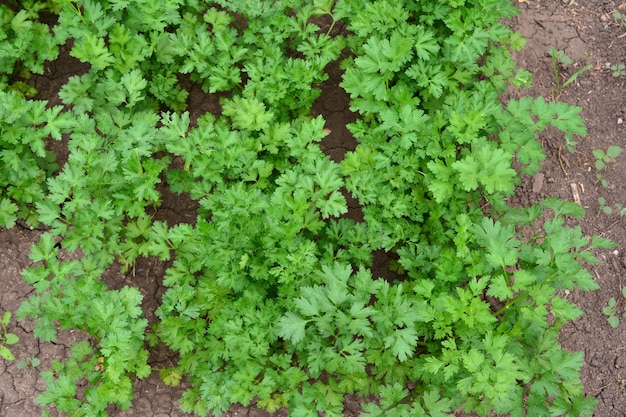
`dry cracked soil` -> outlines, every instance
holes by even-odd
[[[579,223],[584,233],[600,235],[619,243],[616,248],[598,253],[600,263],[589,268],[602,288],[593,292],[574,291],[565,295],[585,311],[586,315],[562,329],[561,342],[567,350],[585,352],[585,359],[581,374],[586,393],[599,401],[594,417],[626,417],[626,322],[612,329],[601,310],[612,296],[616,299],[618,316],[625,321],[622,289],[626,284],[626,217],[618,213],[619,205],[626,206],[626,151],[614,159],[600,173],[607,182],[607,187],[598,182],[593,151],[615,145],[626,149],[626,75],[613,76],[610,66],[626,62],[626,23],[612,16],[614,12],[626,12],[626,3],[609,0],[518,0],[517,5],[523,12],[508,23],[527,39],[526,47],[514,56],[518,64],[533,74],[533,87],[529,90],[511,92],[512,99],[522,95],[551,97],[581,107],[588,131],[573,153],[566,151],[563,137],[555,131],[547,131],[539,138],[547,155],[539,174],[523,182],[511,203],[528,205],[551,195],[580,203],[588,211]],[[9,330],[19,336],[20,342],[12,347],[16,361],[0,361],[0,417],[28,417],[41,415],[42,409],[35,400],[45,387],[39,376],[39,370],[48,368],[53,360],[67,357],[71,343],[85,337],[80,332],[64,331],[54,344],[33,338],[33,322],[11,320]],[[0,232],[0,312],[15,311],[33,290],[21,279],[21,270],[30,265],[29,247],[39,239],[40,231],[17,226]],[[335,87],[341,75],[337,68],[329,68],[330,78],[313,110],[317,114],[323,114],[332,133],[323,143],[324,150],[336,161],[356,145],[344,126],[356,117],[348,110],[348,97]],[[167,387],[160,380],[156,371],[151,376],[135,383],[136,397],[132,408],[126,411],[110,408],[110,417],[182,417],[177,401],[184,387]],[[154,320],[154,313],[164,289],[159,282],[167,265],[148,258],[138,264],[132,282],[140,287],[145,299],[143,307],[149,320]],[[48,65],[45,76],[34,78],[40,97],[58,105],[56,93],[69,76],[86,70],[64,52],[66,57]],[[157,216],[172,222],[186,221],[194,217],[194,204],[166,196],[163,206]],[[580,75],[570,84],[556,95],[550,48],[563,51],[573,63],[558,68],[559,76],[566,80],[584,66],[591,65],[591,69]],[[199,113],[214,110],[216,104],[197,91],[190,93],[190,108]],[[286,409],[271,414],[253,407],[246,408],[234,406],[227,416],[288,416]],[[149,360],[156,367],[170,365],[174,357],[165,349],[154,349]],[[112,272],[106,279],[110,287],[119,289],[130,282],[130,276]],[[346,401],[345,416],[358,416],[358,399]],[[37,358],[42,362],[39,366],[18,369],[17,362]],[[385,261],[381,258],[374,273],[386,273]],[[598,199],[603,198],[614,213],[606,214]],[[350,201],[354,213],[358,213],[355,201]],[[458,412],[457,417],[470,417]]]

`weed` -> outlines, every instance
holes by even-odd
[[[615,64],[611,65],[610,69],[613,77],[617,78],[618,77],[622,76],[626,76],[626,64],[622,63],[618,64]]]
[[[566,55],[564,51],[551,47],[549,50],[549,54],[552,58],[552,66],[555,79],[554,95],[559,95],[562,91],[564,89],[577,79],[581,74],[589,70],[594,66],[591,65],[587,65],[577,71],[564,81],[561,79],[563,78],[559,71],[559,65],[568,65],[572,63],[571,58]]]
[[[613,145],[608,147],[606,151],[598,149],[591,151],[595,158],[595,162],[594,164],[597,171],[596,176],[597,181],[604,187],[608,187],[609,183],[608,182],[599,171],[603,170],[609,162],[610,162],[614,159],[621,154],[622,149],[619,146]]]
[[[596,179],[598,183],[599,183],[605,188],[609,186],[608,180],[605,179],[601,173],[596,173]]]
[[[6,311],[0,320],[0,357],[6,360],[14,360],[14,356],[13,354],[6,345],[11,345],[16,343],[19,341],[19,337],[12,333],[8,332],[7,328],[11,317],[11,312]]]
[[[617,300],[612,296],[609,300],[607,305],[602,309],[602,313],[606,315],[608,322],[613,328],[617,328],[619,324],[620,320],[617,314],[618,309],[617,306]],[[626,297],[626,287],[622,287],[622,294],[625,299]]]
[[[619,319],[617,316],[616,299],[613,297],[611,297],[608,302],[607,306],[603,307],[602,311],[607,317],[608,322],[613,328],[617,328],[619,324]]]
[[[608,205],[607,204],[606,199],[603,197],[599,197],[598,200],[598,202],[600,206],[600,211],[606,214],[611,214],[613,213],[613,209]]]
[[[596,159],[595,166],[597,170],[601,170],[609,163],[614,159],[621,154],[622,148],[616,145],[613,145],[608,147],[606,152],[600,149],[597,149],[592,152]]]
[[[622,216],[626,216],[626,207],[618,203],[617,205],[616,203],[617,213]]]
[[[34,356],[32,356],[25,359],[20,360],[16,365],[18,369],[33,368],[34,368],[40,365],[41,363],[40,359]]]
[[[626,26],[626,15],[620,12],[614,12],[612,15],[612,16],[620,26]]]

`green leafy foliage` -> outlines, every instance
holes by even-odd
[[[55,341],[58,327],[65,329],[74,328],[84,332],[92,337],[94,346],[88,342],[83,346],[74,345],[73,354],[65,363],[57,362],[52,371],[43,375],[48,390],[37,399],[43,405],[56,404],[59,411],[70,412],[80,411],[81,415],[104,415],[108,403],[114,403],[123,408],[128,408],[133,397],[131,374],[141,378],[151,373],[147,362],[148,354],[143,345],[145,328],[147,324],[140,306],[142,297],[137,289],[128,287],[117,290],[109,290],[97,277],[102,271],[93,257],[85,257],[80,260],[62,261],[58,260],[58,252],[51,234],[44,234],[38,244],[33,247],[30,259],[43,264],[24,270],[24,279],[37,290],[37,295],[24,302],[18,312],[18,317],[39,317],[35,327],[35,336],[44,340]],[[89,385],[84,401],[78,398],[76,389],[82,378],[87,378]]]
[[[36,203],[43,199],[46,189],[46,181],[58,168],[55,155],[46,149],[45,140],[49,138],[60,140],[63,133],[67,132],[72,123],[70,115],[61,112],[61,106],[47,107],[47,102],[26,100],[14,92],[0,91],[0,156],[3,166],[0,176],[0,227],[12,227],[18,219],[24,219],[29,225],[34,226],[38,224],[35,208]]]
[[[177,386],[180,384],[182,377],[182,373],[179,369],[175,368],[166,368],[159,370],[160,376],[164,383],[169,386]]]
[[[50,33],[50,28],[44,23],[37,21],[39,8],[45,7],[44,2],[39,5],[31,4],[19,9],[13,9],[7,4],[0,5],[0,90],[5,91],[12,91],[21,96],[34,96],[36,92],[35,88],[28,82],[32,73],[43,74],[45,61],[56,59],[59,53],[56,40]]]
[[[127,376],[115,378],[108,374],[109,360],[116,359],[98,355],[89,342],[78,342],[73,345],[70,356],[65,362],[55,361],[51,370],[42,372],[41,377],[46,384],[47,390],[37,397],[37,401],[44,406],[54,403],[58,411],[80,415],[107,416],[106,408],[108,404],[114,404],[123,409],[127,409],[131,406],[132,394],[132,380]],[[83,393],[79,393],[78,388],[83,379],[87,380],[89,385]]]
[[[345,394],[362,396],[364,416],[449,416],[458,408],[479,414],[588,416],[595,402],[584,396],[578,373],[583,355],[562,351],[557,339],[560,328],[583,312],[557,293],[563,289],[593,290],[598,286],[582,264],[597,262],[591,251],[611,247],[611,241],[587,237],[570,221],[585,214],[579,206],[553,198],[523,209],[506,204],[523,175],[534,175],[545,157],[536,133],[551,127],[561,131],[570,150],[586,131],[577,108],[540,97],[511,100],[505,107],[498,99],[508,86],[529,84],[529,73],[516,68],[510,54],[525,42],[500,22],[518,12],[507,0],[417,2],[380,0],[154,1],[55,0],[29,3],[21,12],[0,5],[7,32],[0,47],[21,38],[26,48],[43,49],[24,29],[38,27],[39,10],[59,15],[45,45],[67,44],[72,56],[85,64],[85,72],[71,76],[57,94],[64,107],[23,99],[8,80],[0,85],[0,155],[7,168],[0,175],[0,226],[11,227],[19,220],[46,228],[30,252],[32,263],[22,274],[35,291],[16,316],[35,319],[35,337],[54,342],[59,330],[80,329],[86,339],[73,345],[70,357],[41,373],[47,388],[37,401],[73,416],[104,416],[111,404],[123,409],[131,406],[133,379],[149,375],[147,344],[165,343],[180,356],[178,362],[158,371],[166,386],[178,386],[184,377],[190,384],[180,399],[181,409],[189,413],[222,415],[233,403],[255,403],[271,412],[285,406],[293,416],[343,416]],[[323,117],[310,115],[329,63],[341,60],[344,88],[357,120],[347,126],[358,143],[338,164],[321,151],[320,142],[328,133]],[[130,272],[138,258],[150,256],[168,263],[156,324],[148,331],[140,294],[129,273],[127,287],[108,289],[104,276],[112,271]],[[165,191],[186,195],[197,203],[197,217],[187,224],[155,219]],[[202,115],[188,105],[189,85],[202,89],[218,108]],[[67,141],[67,158],[59,168],[45,146],[50,139]],[[392,259],[393,273],[373,274],[374,258],[384,254]],[[355,197],[364,212],[362,222],[350,219],[346,196]],[[21,66],[12,54],[7,53],[7,69]],[[48,55],[33,54],[32,72]]]

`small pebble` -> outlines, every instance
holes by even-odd
[[[599,359],[595,357],[594,356],[590,362],[590,365],[594,367],[598,367],[602,366],[603,362]]]
[[[619,117],[617,120],[617,124],[619,125],[623,124],[623,118]]]

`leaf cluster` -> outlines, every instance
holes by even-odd
[[[62,112],[61,106],[48,107],[45,101],[26,100],[13,91],[4,91],[0,92],[0,158],[4,167],[0,174],[0,226],[9,228],[14,226],[18,219],[24,219],[29,226],[36,226],[38,222],[35,206],[37,202],[43,200],[46,190],[46,181],[58,168],[55,155],[46,148],[46,139],[51,138],[59,141],[72,123],[70,115]]]
[[[144,347],[144,335],[147,324],[141,306],[142,297],[136,288],[126,287],[119,290],[110,290],[98,278],[104,272],[93,255],[74,260],[61,260],[52,233],[45,233],[38,244],[33,247],[30,258],[38,265],[25,269],[24,279],[35,288],[37,294],[24,302],[18,311],[18,319],[37,318],[33,335],[46,341],[56,341],[58,328],[79,330],[90,336],[91,340],[74,344],[71,356],[65,362],[55,361],[51,370],[43,372],[42,377],[46,383],[47,391],[37,398],[41,405],[47,406],[54,403],[59,411],[76,412],[80,415],[104,415],[108,404],[113,403],[124,409],[129,407],[133,396],[131,374],[141,378],[148,376],[151,368],[147,365],[148,352]],[[89,385],[84,393],[79,393],[77,389],[84,377]]]
[[[45,62],[56,59],[59,53],[57,41],[51,34],[51,30],[48,25],[37,20],[39,16],[39,11],[45,7],[45,2],[26,2],[21,8],[12,8],[10,4],[4,3],[0,5],[0,88],[4,91],[14,91],[22,97],[26,96],[33,97],[38,91],[28,82],[32,73],[43,74]]]

